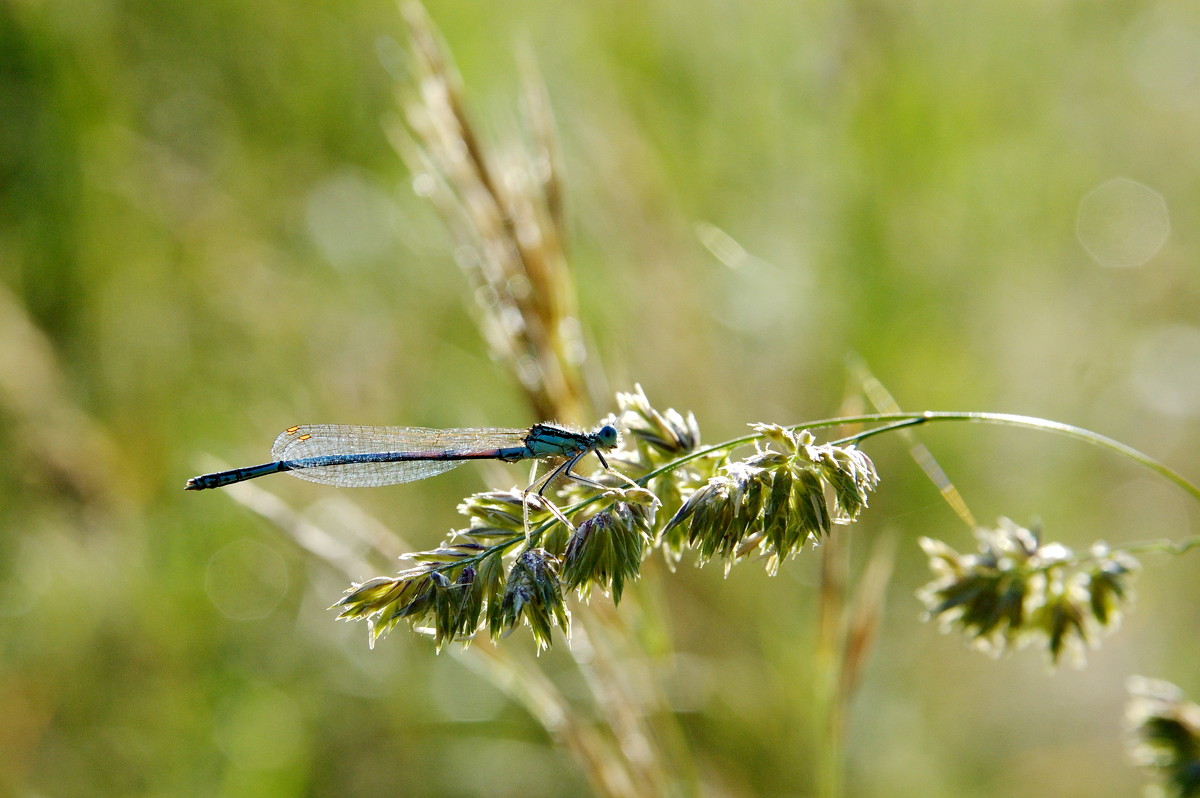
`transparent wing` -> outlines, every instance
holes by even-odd
[[[275,459],[296,464],[288,474],[314,482],[349,487],[371,487],[420,480],[452,469],[465,462],[464,455],[497,449],[522,447],[528,430],[491,428],[434,429],[430,428],[341,425],[303,425],[289,428],[278,436],[272,447],[272,454]],[[332,465],[304,465],[303,461],[326,457],[385,454],[404,453],[422,458],[392,462],[368,460]]]

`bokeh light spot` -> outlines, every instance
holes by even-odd
[[[384,191],[353,172],[345,171],[334,175],[314,188],[308,195],[305,208],[307,228],[310,237],[328,261],[337,267],[347,267],[384,258],[392,250],[395,239],[395,208],[392,200]]]
[[[1115,178],[1102,184],[1085,195],[1079,203],[1076,230],[1079,241],[1090,256],[1103,266],[1115,268],[1125,268],[1141,266],[1152,258],[1164,245],[1170,231],[1170,222],[1166,202],[1160,194],[1139,182],[1126,178]]]

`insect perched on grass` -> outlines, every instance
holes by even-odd
[[[186,481],[185,490],[200,490],[216,488],[278,472],[287,472],[305,480],[345,487],[368,487],[415,481],[446,472],[470,460],[497,460],[510,463],[559,457],[566,458],[528,486],[523,493],[526,500],[532,492],[544,500],[544,491],[559,476],[597,487],[605,487],[572,471],[588,453],[595,453],[604,468],[612,470],[601,451],[614,449],[618,442],[618,430],[608,423],[590,432],[579,432],[548,424],[539,424],[527,429],[483,428],[435,429],[431,428],[340,425],[291,426],[279,435],[272,446],[273,462],[197,476]],[[552,503],[544,501],[562,522],[572,528],[570,522]]]

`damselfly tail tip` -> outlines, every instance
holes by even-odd
[[[201,490],[209,486],[206,485],[201,477],[193,477],[188,479],[185,485],[185,490]]]

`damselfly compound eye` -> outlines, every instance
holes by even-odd
[[[618,439],[618,431],[613,425],[604,425],[596,434],[597,443],[602,447],[612,449],[617,445]]]

